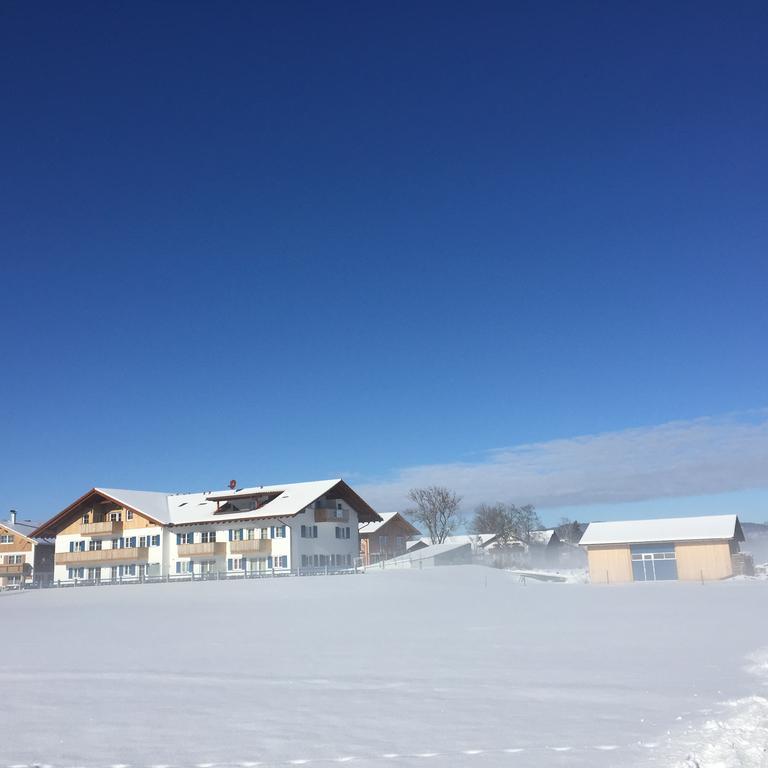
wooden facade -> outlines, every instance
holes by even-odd
[[[359,529],[362,564],[369,565],[401,555],[406,553],[408,539],[412,536],[419,535],[419,531],[399,513],[394,513],[372,530],[366,531],[365,525]]]
[[[597,546],[588,548],[588,561],[591,583],[624,583],[633,581],[630,547],[626,545],[619,545],[615,546]]]
[[[740,556],[739,542],[746,541],[737,515],[718,515],[693,517],[591,523],[582,537],[581,546],[586,549],[591,582],[599,584],[641,581],[696,581],[719,580],[732,577],[735,573],[734,560]]]
[[[678,575],[679,580],[695,581],[700,580],[717,580],[731,577],[733,573],[732,560],[732,545],[727,541],[719,542],[680,542],[675,545]]]

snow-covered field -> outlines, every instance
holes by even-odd
[[[617,586],[522,583],[510,573],[474,566],[370,572],[365,575],[66,589],[0,594],[0,768],[41,764],[59,767],[296,765],[532,767],[537,766],[768,766],[768,654],[768,583],[747,581],[705,584],[664,583]]]

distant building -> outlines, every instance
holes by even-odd
[[[468,564],[472,563],[472,545],[468,542],[460,543],[446,543],[428,546],[405,554],[389,560],[385,560],[373,565],[373,567],[392,568],[424,568],[453,565]]]
[[[397,512],[381,513],[379,521],[365,522],[359,527],[360,547],[360,556],[364,565],[370,565],[385,559],[390,559],[406,552],[406,546],[409,538],[420,535],[420,531],[413,526],[404,516]]]
[[[498,541],[498,534],[467,534],[463,535],[447,536],[443,543],[448,544],[470,544],[473,555],[481,554],[484,550],[493,545]],[[414,552],[433,545],[430,538],[426,537],[421,538],[409,540],[406,544],[407,552]]]
[[[98,488],[89,491],[36,530],[32,535],[55,537],[55,579],[60,580],[114,581],[169,576],[205,576],[220,573],[245,575],[272,572],[288,572],[303,569],[342,569],[354,567],[359,551],[358,527],[361,522],[379,522],[380,516],[342,479],[253,487],[206,493],[179,494]]]
[[[30,521],[18,521],[16,513],[11,511],[11,518],[6,521],[0,521],[0,588],[21,587],[34,583],[47,584],[53,577],[53,543],[36,537],[32,534],[38,526]]]
[[[531,567],[552,568],[559,566],[559,560],[562,543],[558,535],[554,529],[533,531],[529,534],[528,549],[528,555]]]
[[[590,523],[579,544],[587,550],[591,582],[596,583],[617,583],[637,581],[676,580],[711,580],[731,577],[734,573],[734,561],[739,562],[739,543],[745,540],[737,515],[722,515],[664,519]]]

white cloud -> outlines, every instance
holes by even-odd
[[[756,488],[768,488],[768,408],[758,411],[715,418],[711,417],[517,446],[488,452],[482,461],[417,466],[399,469],[390,480],[359,484],[361,495],[379,510],[402,509],[407,506],[406,494],[410,488],[428,485],[444,485],[464,496],[464,507],[469,510],[481,502],[508,501],[533,504],[542,509],[557,507],[637,501],[655,498],[712,494]]]

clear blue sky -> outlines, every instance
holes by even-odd
[[[768,380],[766,289],[768,285],[768,11],[764,3],[251,3],[5,2],[0,7],[0,257],[0,415],[0,513],[11,507],[45,518],[94,485],[176,490],[223,487],[232,476],[249,484],[338,476],[364,484],[411,466],[464,462],[491,449],[763,408]]]

